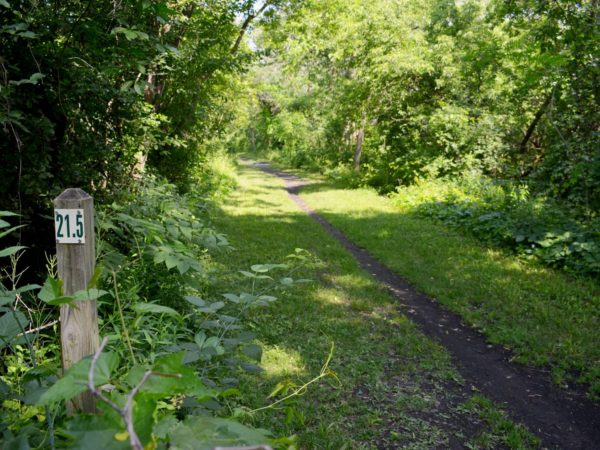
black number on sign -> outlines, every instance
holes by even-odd
[[[64,220],[63,216],[62,216],[58,213],[56,213],[56,220],[58,223],[57,234],[57,238],[63,238],[62,229],[63,224]]]
[[[83,218],[82,212],[78,211],[76,218],[76,228],[77,226],[76,237],[78,238],[82,238],[83,236],[84,225],[82,220]]]
[[[70,228],[70,220],[68,220],[72,217],[69,215],[68,214],[65,218],[66,228],[67,232],[66,230],[67,237],[71,237]]]

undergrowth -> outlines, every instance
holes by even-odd
[[[0,257],[11,257],[13,261],[0,283],[0,404],[0,447],[5,449],[48,448],[89,448],[90,441],[98,448],[112,449],[135,448],[180,448],[211,449],[216,446],[269,444],[276,448],[287,448],[293,444],[293,438],[275,439],[269,431],[244,425],[247,416],[242,399],[231,402],[240,392],[237,387],[240,373],[256,374],[261,372],[262,349],[255,341],[256,334],[247,326],[247,317],[276,302],[279,290],[288,290],[305,281],[294,275],[300,267],[312,264],[312,256],[299,248],[281,261],[252,265],[244,270],[231,273],[213,263],[213,254],[233,251],[226,238],[211,226],[206,211],[205,188],[222,196],[233,187],[234,178],[223,180],[218,175],[232,170],[226,161],[217,162],[203,189],[182,195],[173,186],[151,176],[141,180],[134,192],[122,193],[118,203],[99,207],[97,214],[98,258],[96,273],[85,290],[66,296],[56,273],[54,259],[48,261],[49,274],[44,285],[20,285],[19,256],[27,249],[20,247],[0,248]],[[58,306],[74,308],[82,301],[98,302],[100,334],[104,339],[99,351],[62,373],[58,339]],[[69,416],[64,406],[71,398],[89,390],[96,396],[100,415],[79,413]],[[1,236],[18,231],[6,220],[0,219]],[[209,288],[225,277],[230,281],[218,292]],[[0,217],[9,217],[15,214],[3,212]]]
[[[576,212],[566,209],[551,199],[531,194],[527,185],[502,184],[483,178],[467,178],[455,181],[430,180],[411,186],[399,188],[397,193],[392,196],[395,203],[404,211],[412,211],[421,216],[470,233],[486,243],[505,248],[524,258],[533,259],[551,267],[563,269],[571,273],[595,277],[600,275],[600,216],[582,216],[581,211]]]

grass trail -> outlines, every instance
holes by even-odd
[[[269,428],[281,435],[298,435],[298,448],[308,449],[411,448],[420,449],[447,448],[457,443],[474,448],[495,448],[501,444],[513,448],[536,448],[537,442],[523,427],[514,425],[489,402],[469,386],[465,386],[444,349],[421,334],[414,325],[398,312],[396,302],[361,269],[348,253],[290,201],[280,180],[248,167],[240,167],[238,190],[225,202],[215,218],[217,227],[227,234],[237,251],[220,256],[222,264],[244,270],[253,264],[284,262],[286,257],[297,247],[307,249],[322,261],[318,266],[307,269],[301,276],[314,279],[313,283],[287,290],[266,312],[262,310],[252,315],[252,323],[264,348],[262,364],[265,370],[259,377],[258,388],[254,376],[240,386],[252,409],[262,407],[275,400],[266,398],[276,386],[299,386],[318,375],[333,343],[335,351],[331,365],[341,383],[331,378],[312,385],[304,395],[254,415],[255,423]]]
[[[513,350],[516,361],[537,365],[551,365],[555,382],[565,385],[574,379],[589,384],[591,395],[600,397],[600,285],[588,279],[579,279],[523,261],[499,251],[487,248],[473,238],[402,211],[388,199],[366,189],[340,189],[322,181],[301,190],[301,195],[309,205],[358,245],[366,249],[379,260],[407,279],[422,291],[462,316],[469,325],[482,331],[491,342]]]

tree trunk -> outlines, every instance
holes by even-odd
[[[527,145],[535,130],[541,118],[545,112],[551,101],[555,92],[555,88],[553,88],[545,99],[542,105],[538,110],[535,115],[533,121],[531,122],[519,147],[521,153],[526,153],[527,149]]]
[[[362,153],[364,139],[365,133],[365,129],[367,120],[366,118],[366,114],[363,113],[361,125],[357,133],[356,140],[356,145],[353,162],[353,167],[356,172],[360,171],[360,164]]]

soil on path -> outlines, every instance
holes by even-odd
[[[449,351],[466,382],[475,387],[492,400],[503,405],[515,421],[525,424],[531,432],[540,437],[544,448],[600,450],[600,406],[586,398],[582,390],[561,390],[553,384],[547,370],[510,363],[511,353],[500,347],[488,344],[482,335],[463,324],[460,316],[448,311],[439,304],[418,291],[405,280],[378,261],[365,250],[352,243],[347,237],[308,206],[299,195],[300,188],[311,183],[292,174],[274,169],[267,162],[248,162],[252,166],[283,179],[288,193],[292,200],[350,252],[363,268],[377,280],[385,285],[400,302],[404,311],[421,329],[424,333],[435,338]]]

